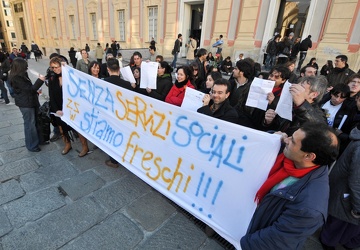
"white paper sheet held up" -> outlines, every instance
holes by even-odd
[[[185,93],[185,94],[181,107],[187,109],[187,110],[198,111],[196,110],[203,106],[203,102],[202,101],[205,94],[201,92],[191,88],[186,88]]]
[[[266,111],[268,105],[267,94],[271,92],[275,84],[275,81],[268,80],[266,79],[254,78],[253,82],[251,84],[248,96],[246,103],[246,107],[247,106],[258,108],[263,110]]]
[[[127,67],[120,68],[120,71],[122,75],[124,80],[127,81],[131,82],[129,83],[134,83],[136,82],[133,74],[131,70],[130,66],[125,66]]]
[[[158,68],[158,62],[142,62],[141,65],[141,75],[140,88],[145,88],[156,89],[157,72]]]
[[[292,117],[293,103],[292,96],[289,89],[291,85],[292,84],[287,81],[286,81],[283,87],[279,101],[275,110],[276,113],[281,117],[288,120],[292,121]]]

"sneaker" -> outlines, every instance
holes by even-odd
[[[7,105],[11,106],[9,105],[14,105],[14,103],[10,102],[5,104]]]
[[[117,163],[112,163],[111,160],[106,160],[105,163],[107,166],[114,168],[118,168],[119,166],[119,164]]]
[[[59,134],[55,134],[50,138],[50,142],[54,142],[61,138],[61,135]]]

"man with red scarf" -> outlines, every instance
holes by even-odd
[[[255,200],[258,204],[258,206],[249,225],[246,235],[242,237],[240,242],[243,250],[252,249],[260,250],[263,249],[287,249],[302,249],[307,238],[323,225],[327,216],[328,201],[329,195],[328,165],[332,163],[336,158],[338,153],[338,143],[337,138],[333,130],[325,124],[319,123],[306,123],[289,137],[283,134],[285,146],[283,152],[277,158],[274,165],[270,171],[268,178],[256,193]]]

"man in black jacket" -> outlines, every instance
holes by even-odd
[[[230,104],[228,98],[230,94],[230,84],[228,80],[221,78],[214,82],[211,92],[211,96],[208,94],[205,95],[203,99],[203,107],[199,108],[196,112],[200,113],[229,122],[236,123],[238,122],[238,116],[237,112]]]
[[[335,60],[335,67],[327,77],[329,83],[329,87],[333,87],[337,85],[338,84],[347,84],[348,82],[349,77],[355,73],[350,69],[348,63],[347,65],[348,57],[345,55],[338,55]]]
[[[175,40],[174,47],[172,51],[172,55],[174,56],[173,62],[171,64],[172,67],[175,68],[176,68],[176,65],[178,54],[180,51],[180,49],[182,45],[182,34],[178,34],[178,38]]]
[[[297,70],[300,71],[302,64],[304,61],[306,57],[308,49],[312,47],[311,35],[310,35],[300,43],[300,56],[298,65]]]

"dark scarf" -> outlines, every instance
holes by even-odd
[[[175,85],[177,88],[181,88],[185,86],[187,84],[188,80],[188,79],[185,80],[181,82],[178,82],[178,80],[175,81]]]
[[[316,165],[312,167],[300,169],[295,168],[294,162],[286,157],[282,152],[277,158],[274,165],[271,169],[267,179],[260,188],[256,194],[255,201],[259,204],[265,195],[269,193],[274,186],[290,176],[300,178],[304,176],[319,166],[320,165]]]

